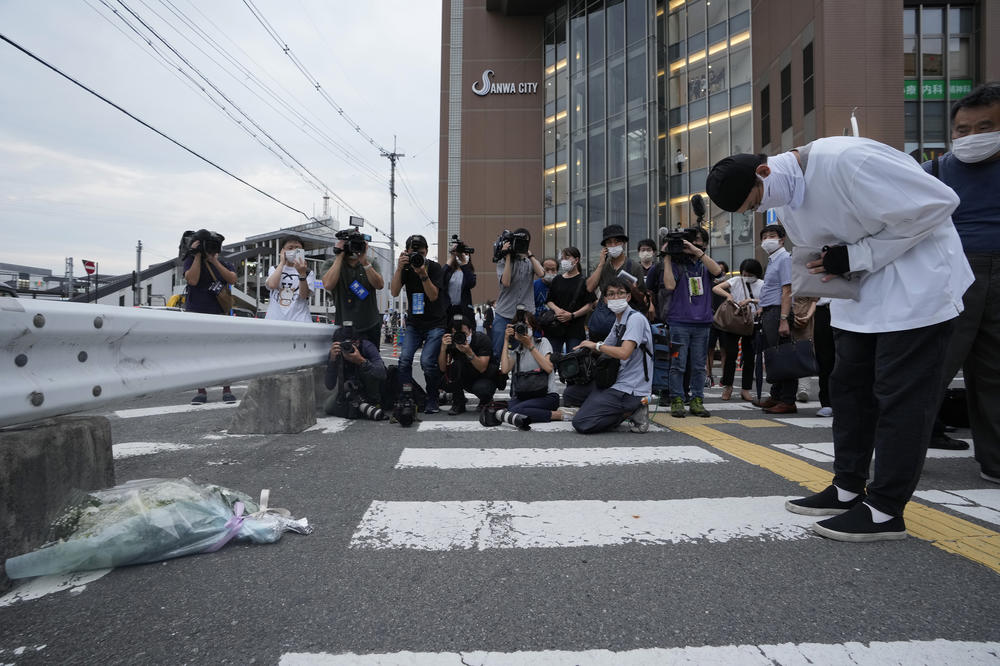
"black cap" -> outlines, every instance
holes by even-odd
[[[744,203],[757,181],[756,167],[766,162],[764,156],[748,154],[736,154],[721,160],[713,166],[706,180],[706,192],[714,203],[725,211],[736,212]]]
[[[417,234],[409,236],[406,240],[405,247],[409,248],[420,247],[428,248],[429,246],[424,236]]]
[[[602,247],[608,239],[619,238],[626,242],[628,241],[628,237],[624,229],[621,225],[609,225],[603,229],[603,237],[601,243]]]

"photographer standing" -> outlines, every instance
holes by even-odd
[[[367,255],[368,244],[356,229],[337,232],[338,240],[334,249],[335,257],[331,265],[325,271],[322,279],[324,287],[333,295],[335,306],[335,324],[343,326],[345,321],[352,321],[357,335],[372,342],[378,350],[382,320],[377,304],[375,292],[384,287],[384,279]]]
[[[706,254],[709,234],[702,228],[687,229],[682,251],[675,254],[665,253],[662,264],[663,286],[672,296],[665,320],[669,327],[672,358],[669,377],[669,388],[672,417],[684,418],[685,371],[690,363],[690,414],[707,418],[711,414],[704,408],[703,403],[709,335],[713,320],[711,288],[713,284],[712,278],[722,274],[722,268]]]
[[[440,378],[438,359],[446,322],[444,300],[440,294],[443,282],[443,271],[439,263],[426,259],[428,244],[422,235],[412,235],[406,241],[405,249],[399,256],[397,267],[391,282],[391,294],[395,299],[406,286],[408,306],[403,344],[399,362],[400,385],[413,384],[412,365],[417,348],[424,346],[420,363],[425,377],[427,400],[424,413],[430,414],[439,413],[438,396],[438,386]]]
[[[587,315],[593,310],[595,298],[593,293],[586,289],[586,280],[579,271],[581,254],[578,248],[570,246],[563,250],[560,263],[561,275],[556,276],[549,287],[547,307],[555,313],[556,323],[544,332],[553,352],[560,353],[567,352],[579,345],[586,336],[584,324]]]
[[[271,269],[266,280],[265,285],[269,291],[269,303],[265,319],[272,320],[298,321],[307,323],[311,321],[309,305],[310,285],[315,279],[314,273],[308,270],[305,260],[305,256],[301,239],[295,236],[284,238],[281,247],[279,264]]]
[[[478,398],[480,409],[486,408],[493,399],[496,389],[495,377],[496,367],[491,367],[492,346],[489,338],[483,333],[473,331],[469,320],[464,316],[461,308],[453,307],[449,330],[443,336],[438,359],[438,365],[443,377],[442,388],[453,395],[453,404],[447,415],[453,416],[464,413],[466,409],[465,391],[472,393]]]
[[[231,263],[218,259],[224,237],[217,233],[202,229],[195,233],[183,263],[184,277],[187,283],[185,302],[185,311],[208,314],[229,315],[229,308],[223,309],[218,295],[230,293],[229,289],[237,280],[236,269]],[[196,395],[192,399],[191,404],[204,404],[208,401],[206,388],[199,388]],[[223,389],[223,402],[230,403],[237,401],[227,384]]]
[[[470,257],[474,251],[454,236],[449,248],[450,259],[444,270],[443,283],[446,287],[445,295],[447,299],[444,310],[449,311],[460,306],[463,316],[469,318],[474,318],[472,306],[472,289],[476,286],[477,280],[475,269]]]
[[[593,293],[600,291],[601,300],[597,303],[589,322],[589,339],[593,341],[605,340],[613,325],[616,317],[605,305],[604,292],[610,282],[616,279],[627,278],[631,297],[637,305],[643,297],[642,292],[637,283],[639,271],[627,256],[628,237],[621,225],[609,225],[603,229],[602,249],[598,263],[586,282],[586,290]]]
[[[493,359],[499,363],[504,346],[506,326],[513,320],[519,305],[530,311],[534,311],[534,296],[533,283],[535,278],[541,278],[544,274],[543,267],[530,251],[530,233],[527,229],[518,228],[506,239],[502,235],[497,255],[497,272],[499,279],[499,290],[494,309],[495,313],[492,332],[493,352]]]
[[[384,418],[378,405],[386,406],[383,398],[387,393],[385,383],[387,371],[377,345],[355,332],[350,322],[335,331],[329,355],[325,380],[326,387],[333,392],[325,401],[324,410],[326,414],[350,419],[367,418],[378,420]]]

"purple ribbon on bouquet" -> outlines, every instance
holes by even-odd
[[[221,538],[214,544],[205,550],[206,553],[216,552],[233,538],[237,535],[244,521],[243,513],[245,508],[243,502],[237,501],[233,506],[234,515],[228,520],[224,526],[225,532]]]

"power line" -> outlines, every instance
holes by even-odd
[[[139,118],[125,109],[77,80],[20,45],[0,32],[0,39],[7,43],[39,63],[111,106],[140,124],[225,174],[281,205],[310,219],[306,213],[282,201],[239,177],[212,161]]]
[[[356,132],[365,139],[382,154],[389,154],[389,150],[379,144],[375,139],[362,129],[326,91],[307,69],[273,27],[256,7],[251,0],[243,0],[244,3],[269,35],[289,58],[319,93]]]

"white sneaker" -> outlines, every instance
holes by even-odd
[[[807,391],[803,390],[798,390],[796,397],[799,402],[806,403],[809,401],[809,396]]]
[[[833,411],[831,407],[822,407],[816,412],[817,416],[822,417],[833,417]]]
[[[560,407],[558,411],[562,414],[562,421],[571,421],[579,410],[579,408],[573,407]]]
[[[643,402],[638,409],[634,412],[629,419],[630,423],[630,432],[635,433],[644,433],[648,432],[650,426],[647,403]]]

